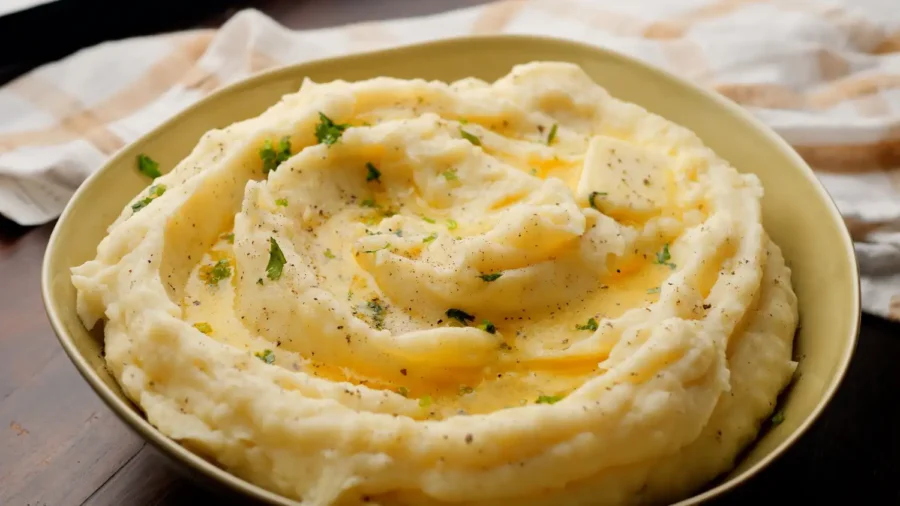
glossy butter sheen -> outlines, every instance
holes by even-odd
[[[731,466],[735,453],[752,440],[796,366],[789,358],[798,315],[788,268],[760,224],[758,178],[739,174],[685,129],[611,97],[573,64],[534,62],[491,84],[471,79],[449,84],[381,78],[354,83],[306,84],[260,116],[207,134],[190,156],[160,180],[168,190],[139,212],[126,207],[91,261],[73,269],[80,315],[88,327],[105,317],[107,363],[125,391],[162,431],[238,474],[277,492],[316,504],[356,504],[364,498],[386,504],[615,504],[677,499]],[[288,135],[294,155],[266,176],[258,153],[268,139],[274,146]],[[334,145],[319,144],[314,134],[320,112],[348,128]],[[273,238],[287,258],[280,279],[271,279],[266,270]],[[218,260],[226,260],[232,275],[212,286],[200,275]],[[446,317],[451,307],[476,317],[466,326]],[[381,174],[371,179],[368,163]]]

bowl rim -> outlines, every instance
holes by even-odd
[[[858,263],[850,234],[833,199],[804,160],[782,137],[740,105],[711,90],[697,85],[668,71],[611,49],[565,38],[520,34],[490,34],[461,36],[396,46],[380,50],[351,53],[278,66],[246,77],[222,87],[192,103],[131,142],[128,146],[141,143],[165,130],[202,104],[276,78],[295,73],[304,66],[335,60],[350,60],[407,51],[468,44],[495,43],[512,40],[535,41],[550,45],[567,45],[577,50],[600,53],[606,58],[647,71],[659,77],[689,87],[762,133],[770,143],[784,153],[799,169],[827,204],[831,220],[838,223],[846,260],[851,260],[850,276],[856,288],[852,296],[852,332],[842,350],[842,360],[838,363],[831,383],[805,420],[777,446],[757,462],[736,476],[677,502],[672,506],[691,506],[722,495],[742,485],[786,452],[816,422],[843,382],[857,345],[861,321],[861,298]],[[60,344],[81,375],[104,402],[122,421],[177,464],[251,498],[276,505],[300,506],[299,502],[268,490],[231,473],[186,448],[160,431],[148,421],[139,407],[118,397],[101,379],[77,348],[66,330],[52,296],[52,254],[58,247],[60,225],[67,221],[73,205],[94,181],[124,157],[127,145],[115,153],[85,180],[75,191],[58,219],[48,240],[41,268],[41,293],[47,316]]]

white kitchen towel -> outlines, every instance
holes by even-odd
[[[866,311],[900,321],[900,0],[846,0],[838,3],[815,0],[510,0],[426,17],[366,23],[318,30],[291,31],[254,9],[240,11],[218,30],[196,30],[104,43],[44,66],[0,88],[0,213],[23,225],[41,224],[57,217],[77,186],[115,151],[218,87],[270,67],[330,56],[468,34],[501,33],[537,34],[571,39],[610,48],[671,71],[721,93],[748,108],[790,142],[814,168],[845,217],[854,238],[862,272],[863,303]]]

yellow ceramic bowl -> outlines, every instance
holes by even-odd
[[[493,80],[507,73],[513,65],[536,60],[557,60],[578,63],[592,78],[618,98],[638,104],[696,132],[705,143],[741,171],[758,174],[766,191],[762,204],[765,228],[783,252],[793,271],[793,283],[799,299],[801,326],[795,345],[795,356],[800,363],[796,381],[782,400],[784,422],[765,432],[741,459],[735,469],[712,487],[678,504],[695,504],[737,486],[777,457],[807,429],[832,397],[848,366],[855,345],[859,321],[858,275],[851,240],[835,207],[807,165],[784,141],[738,106],[720,97],[632,59],[594,47],[565,41],[521,36],[492,36],[441,41],[366,54],[335,58],[277,69],[227,87],[187,109],[118,153],[81,186],[63,213],[49,241],[43,267],[42,289],[48,315],[61,343],[81,374],[117,415],[158,448],[188,468],[254,498],[280,505],[297,504],[234,476],[195,455],[155,429],[125,397],[105,367],[102,355],[102,333],[88,333],[77,316],[69,269],[92,258],[106,230],[128,201],[148,184],[135,168],[135,156],[141,152],[152,152],[162,167],[172,167],[189,153],[204,132],[259,114],[285,94],[298,90],[305,76],[319,82],[337,79],[357,80],[380,76],[453,80],[469,76]]]

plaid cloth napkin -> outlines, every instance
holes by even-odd
[[[197,30],[107,43],[79,52],[59,62],[43,66],[0,89],[0,213],[25,226],[56,219],[77,186],[119,148],[218,87],[273,66],[342,54],[467,34],[526,33],[574,39],[626,53],[714,89],[746,107],[786,138],[812,166],[839,206],[855,240],[862,274],[863,303],[866,311],[900,321],[900,7],[896,0],[848,0],[838,3],[810,0],[628,0],[510,0],[433,16],[297,32],[289,30],[256,10],[242,10],[218,30]]]

